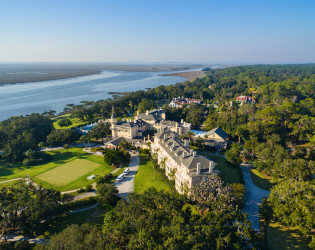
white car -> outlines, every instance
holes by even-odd
[[[117,183],[118,182],[124,179],[125,175],[124,173],[123,173],[119,175],[116,179]]]
[[[129,168],[125,168],[124,172],[122,173],[126,175],[129,173]]]

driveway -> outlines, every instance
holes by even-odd
[[[133,154],[131,157],[131,158],[129,165],[128,164],[129,172],[123,180],[119,182],[115,182],[114,185],[117,186],[119,193],[118,195],[122,198],[126,199],[127,195],[130,193],[134,192],[134,181],[136,173],[137,173],[140,161],[139,157],[137,155]]]
[[[246,189],[245,198],[245,204],[243,210],[244,212],[248,213],[249,220],[253,223],[251,227],[257,231],[259,231],[259,208],[260,204],[262,201],[263,197],[268,197],[270,192],[270,191],[262,189],[255,185],[252,180],[250,173],[250,167],[242,165],[242,169],[243,177],[245,184]]]

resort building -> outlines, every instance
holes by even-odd
[[[179,97],[177,98],[173,98],[173,99],[169,104],[170,107],[176,108],[180,108],[185,104],[189,105],[192,104],[196,103],[199,104],[201,103],[201,100],[199,99],[194,99]]]
[[[180,139],[178,134],[173,132],[169,130],[161,130],[155,134],[154,142],[151,145],[151,151],[152,155],[156,157],[160,166],[165,169],[165,173],[168,178],[175,180],[175,187],[178,192],[182,194],[187,194],[192,186],[196,184],[200,183],[201,179],[204,174],[210,174],[215,173],[214,168],[216,164],[205,157],[197,155],[197,152],[189,148],[189,142],[187,141],[184,142]]]
[[[169,130],[173,132],[180,134],[178,135],[183,135],[190,131],[191,129],[191,124],[189,123],[184,122],[183,118],[181,121],[182,122],[178,122],[165,120],[160,121],[160,123],[156,124],[155,129],[157,129],[157,131],[162,130]]]
[[[111,123],[112,137],[115,138],[122,137],[128,139],[136,139],[143,138],[150,130],[168,129],[174,132],[181,134],[185,134],[190,131],[191,125],[190,123],[186,123],[182,120],[179,124],[179,122],[169,121],[165,120],[165,112],[161,109],[157,109],[150,111],[146,111],[146,113],[139,113],[139,110],[136,116],[132,119],[128,119],[125,121],[117,121],[114,113],[112,113],[111,119],[109,119],[110,125]]]

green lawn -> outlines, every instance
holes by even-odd
[[[241,169],[238,167],[227,162],[225,158],[217,156],[211,155],[204,151],[203,152],[199,151],[198,154],[201,155],[202,155],[212,160],[217,164],[214,168],[220,171],[219,177],[220,176],[224,182],[231,183],[240,183],[242,182]]]
[[[256,185],[261,188],[267,190],[271,190],[269,189],[273,186],[272,179],[273,178],[265,176],[264,174],[260,172],[256,169],[252,169],[250,172],[252,179],[255,185]]]
[[[41,184],[46,188],[52,188],[61,191],[66,191],[83,187],[94,182],[94,180],[89,181],[85,177],[93,173],[96,175],[104,175],[112,171],[112,168],[104,162],[103,157],[98,156],[84,152],[81,148],[70,148],[68,153],[65,149],[51,151],[47,153],[52,154],[52,160],[46,163],[35,166],[28,167],[24,167],[20,164],[10,164],[3,160],[0,161],[0,181],[2,181],[30,175],[33,180],[37,183]],[[61,187],[57,187],[42,180],[36,177],[48,171],[75,160],[77,159],[84,159],[91,162],[91,164],[96,163],[100,166],[86,174],[66,185]]]
[[[87,159],[76,159],[74,160],[69,162],[44,173],[37,176],[36,177],[48,183],[58,187],[66,185],[74,181],[82,176],[87,174],[99,167],[101,166],[101,165],[91,161],[85,160]]]
[[[155,171],[155,179],[154,176],[153,164],[150,160],[149,162],[147,155],[139,155],[140,159],[140,163],[138,171],[135,177],[135,182],[134,187],[135,193],[142,193],[149,188],[152,187],[159,191],[161,190],[168,191],[170,190],[169,186],[163,181],[159,173],[160,172]]]
[[[278,222],[271,221],[268,226],[267,229],[267,235],[268,249],[272,250],[293,249],[309,249],[307,245],[308,245],[307,240],[303,238],[299,231],[297,227],[291,227],[283,225]]]
[[[15,180],[17,181],[13,181],[5,183],[0,184],[0,188],[7,186],[6,187],[12,186],[16,184],[20,181],[23,181],[21,180]]]
[[[64,129],[64,127],[60,127],[58,124],[58,121],[63,118],[67,118],[67,119],[71,120],[72,124],[71,126],[65,128],[70,128],[81,125],[87,124],[87,122],[86,121],[82,121],[77,118],[71,118],[69,114],[67,114],[65,115],[59,116],[52,119],[53,121],[53,125],[55,128],[56,129]]]
[[[88,222],[101,228],[102,225],[104,221],[104,215],[106,211],[103,207],[100,206],[86,211],[65,215],[58,217],[54,218],[53,220],[43,224],[42,228],[40,228],[38,234],[40,234],[40,237],[49,237],[55,233],[59,233],[67,227],[71,225],[72,224],[76,224],[81,225]],[[87,207],[91,206],[92,205],[87,205]]]

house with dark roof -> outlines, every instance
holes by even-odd
[[[217,173],[214,169],[216,164],[212,161],[205,157],[197,155],[197,152],[189,148],[189,142],[187,141],[184,142],[180,139],[178,134],[168,130],[163,130],[155,134],[154,142],[151,145],[151,151],[152,155],[156,157],[160,166],[165,168],[165,173],[168,178],[175,180],[175,187],[178,192],[182,194],[187,193],[192,186],[200,183],[202,176],[206,174],[210,174]]]
[[[228,136],[228,134],[220,127],[216,127],[218,128],[215,128],[209,131],[205,134],[204,133],[204,138],[206,134],[207,138],[208,139],[213,140],[217,142],[225,142],[227,140]]]

